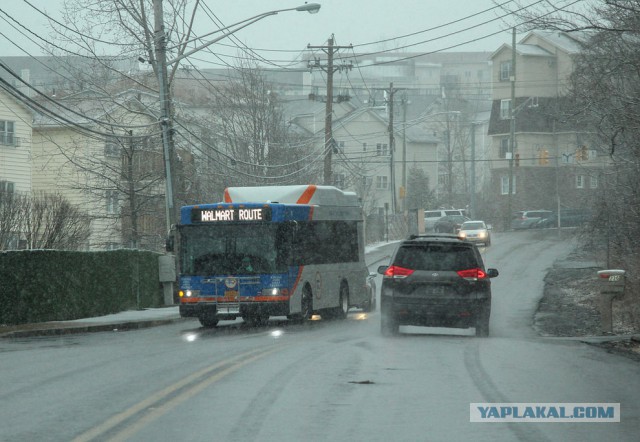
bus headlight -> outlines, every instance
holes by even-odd
[[[180,290],[178,294],[179,294],[179,297],[198,297],[200,294],[200,290]]]
[[[267,288],[263,290],[263,294],[269,296],[278,296],[282,293],[281,292],[280,288]]]

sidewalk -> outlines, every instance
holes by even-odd
[[[56,321],[5,326],[0,325],[0,338],[20,338],[38,336],[52,336],[68,334],[105,331],[131,330],[164,325],[183,320],[179,314],[178,305],[169,307],[127,311],[99,317],[86,318],[69,321]]]

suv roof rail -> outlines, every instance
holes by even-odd
[[[420,238],[452,238],[461,240],[463,239],[459,236],[455,234],[447,234],[441,233],[437,234],[431,233],[426,233],[424,234],[413,234],[409,235],[408,239],[410,240]]]

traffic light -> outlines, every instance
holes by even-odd
[[[548,165],[549,163],[549,154],[548,150],[545,149],[540,152],[539,159],[539,164],[542,165]]]
[[[584,161],[588,160],[588,154],[587,147],[583,145],[584,146],[580,146],[576,149],[575,156],[575,160],[578,161]]]
[[[519,165],[520,156],[519,153],[516,153],[515,156],[515,167],[518,167]]]

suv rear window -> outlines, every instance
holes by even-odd
[[[445,215],[461,215],[463,214],[459,211],[461,210],[445,210]]]
[[[394,265],[415,270],[448,271],[456,271],[470,269],[479,267],[473,249],[465,245],[455,244],[406,244],[399,249],[395,260]]]

